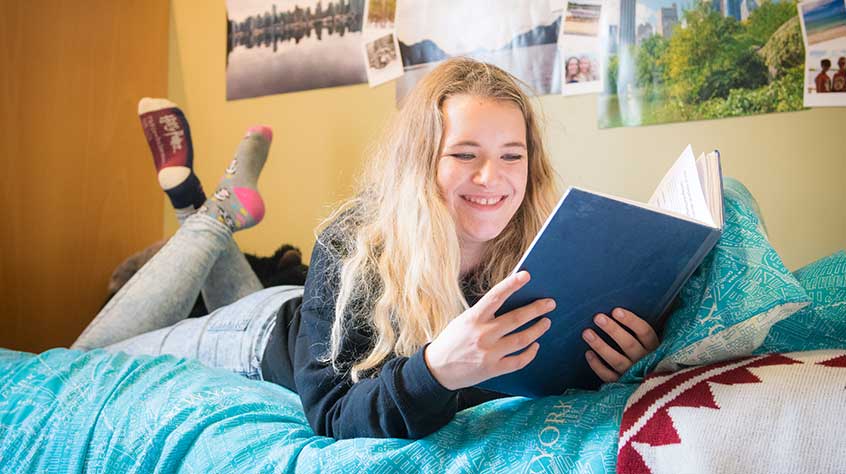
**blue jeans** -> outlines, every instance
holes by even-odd
[[[276,313],[285,301],[302,295],[302,286],[284,286],[264,289],[232,238],[232,234],[225,225],[206,215],[195,214],[185,220],[181,227],[162,249],[128,281],[91,322],[71,347],[75,349],[104,348],[109,351],[153,355],[167,354],[196,359],[208,366],[228,369],[252,378],[261,379],[260,362],[270,334],[276,323]],[[201,318],[186,319],[201,290],[210,314]]]

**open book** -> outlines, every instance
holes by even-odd
[[[557,303],[556,309],[547,315],[552,321],[551,328],[539,339],[540,349],[533,362],[519,371],[492,379],[480,384],[481,388],[509,394],[536,397],[559,394],[569,388],[596,388],[602,383],[586,362],[584,354],[589,348],[581,337],[583,330],[590,327],[614,347],[613,341],[593,324],[593,317],[598,313],[609,314],[615,306],[628,309],[647,321],[657,330],[663,315],[680,289],[718,241],[723,225],[722,177],[719,153],[715,151],[695,159],[689,145],[664,177],[647,204],[573,187],[569,187],[513,272],[528,270],[532,279],[504,303],[498,314],[502,314],[541,298],[552,297]]]

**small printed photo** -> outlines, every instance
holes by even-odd
[[[803,93],[803,102],[806,107],[837,106],[846,106],[846,44],[834,48],[810,48],[806,55],[805,78],[805,85]]]
[[[590,36],[597,36],[599,32],[601,4],[582,2],[568,2],[566,8],[562,30],[562,35],[566,34]]]
[[[392,62],[396,61],[399,55],[394,45],[394,34],[388,34],[371,42],[367,43],[367,51],[368,67],[377,70],[381,70],[387,68]]]
[[[809,58],[806,75],[808,92],[817,94],[828,93],[846,93],[846,51],[844,51],[842,56],[823,57],[815,64],[813,59]]]
[[[799,9],[804,30],[806,37],[807,45],[813,45],[837,39],[846,38],[846,3],[842,0],[815,0],[799,4]]]
[[[594,82],[599,80],[599,63],[596,54],[592,53],[576,53],[572,54],[564,53],[564,77],[563,83],[568,84]]]
[[[396,10],[396,0],[367,0],[365,16],[365,29],[393,29],[395,20]]]
[[[371,87],[375,86],[399,77],[403,74],[403,68],[398,43],[396,37],[393,33],[389,33],[372,41],[364,43],[364,52],[366,60],[368,81]]]

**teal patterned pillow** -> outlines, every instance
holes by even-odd
[[[809,296],[784,264],[767,239],[762,220],[757,212],[758,207],[748,190],[738,181],[726,177],[724,185],[725,226],[720,240],[679,293],[675,305],[664,326],[661,344],[657,350],[640,360],[621,378],[622,382],[636,382],[652,371],[674,371],[687,366],[700,365],[750,354],[762,344],[772,326],[809,304]]]
[[[842,250],[810,264],[795,272],[794,275],[812,299],[811,305],[773,326],[767,338],[756,353],[788,352],[806,350],[846,348],[846,252]]]

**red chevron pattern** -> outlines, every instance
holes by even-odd
[[[831,367],[842,367],[846,368],[846,354],[826,361],[820,362],[817,364],[822,366]]]
[[[714,398],[709,385],[713,384],[732,385],[761,383],[760,379],[750,372],[750,368],[778,365],[791,365],[803,363],[780,354],[773,354],[764,356],[729,361],[680,371],[643,393],[639,389],[632,397],[624,413],[621,425],[617,469],[618,473],[651,473],[644,460],[633,446],[633,442],[644,443],[653,446],[660,446],[681,443],[681,439],[668,412],[671,407],[683,407],[720,409]],[[832,359],[824,364],[841,364],[846,368],[846,355]],[[653,374],[645,380],[644,386],[648,385],[649,379],[667,377],[663,374]]]

